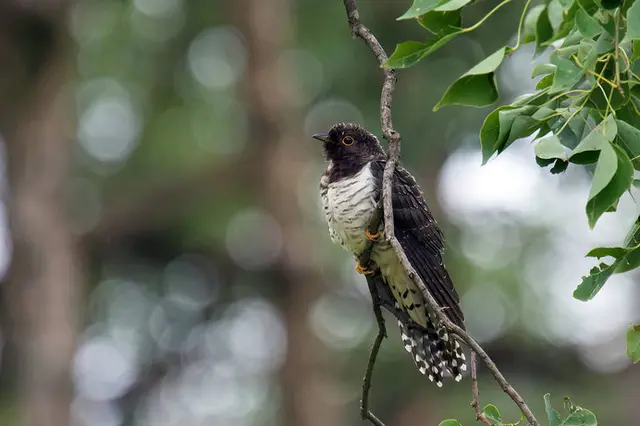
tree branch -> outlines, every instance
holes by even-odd
[[[388,158],[383,177],[383,188],[382,195],[385,238],[390,242],[408,275],[421,291],[430,309],[435,312],[444,327],[464,341],[481,359],[505,393],[510,397],[519,408],[532,426],[541,426],[523,399],[512,386],[508,383],[495,364],[478,343],[461,328],[450,321],[428,290],[424,283],[410,263],[394,233],[394,227],[392,201],[392,184],[394,171],[400,156],[400,134],[393,129],[391,113],[392,97],[396,81],[395,71],[386,67],[382,67],[385,78],[382,88],[380,106],[380,117],[383,136],[389,143]],[[352,36],[362,39],[368,46],[381,66],[386,62],[388,58],[384,50],[376,38],[367,27],[361,24],[355,0],[343,0]],[[371,252],[371,243],[365,252]],[[378,229],[371,225],[368,229]]]
[[[368,409],[368,401],[372,375],[379,349],[386,334],[386,328],[382,314],[374,277],[366,276],[372,298],[374,312],[378,326],[378,333],[371,350],[367,367],[363,381],[361,409],[361,416],[376,426],[386,426]],[[382,68],[385,77],[381,92],[380,109],[381,129],[384,137],[389,142],[390,152],[396,146],[396,152],[395,156],[396,162],[399,155],[399,148],[400,136],[393,128],[391,113],[392,97],[396,81],[395,70],[388,68]],[[360,22],[355,0],[343,0],[352,36],[362,39],[372,51],[380,65],[384,64],[388,58],[386,53],[374,35]],[[374,242],[369,240],[365,249],[358,258],[358,262],[363,266],[369,268],[371,261],[370,257]],[[374,233],[378,231],[382,221],[384,209],[379,206],[373,216],[368,229]],[[384,173],[384,180],[390,180],[395,167],[395,160],[390,160],[387,164]],[[383,196],[383,200],[392,198]]]
[[[486,418],[484,416],[480,410],[479,393],[477,377],[477,359],[475,351],[471,351],[471,358],[470,362],[471,366],[471,383],[473,399],[471,406],[473,407],[477,421],[479,421],[489,426],[493,426],[491,422]]]
[[[386,336],[386,327],[379,300],[375,280],[375,276],[367,276],[367,282],[372,296],[373,308],[378,328],[378,333],[371,349],[367,366],[362,386],[361,417],[366,420],[377,426],[385,426],[383,422],[378,419],[369,409],[369,394],[371,387],[371,382],[376,359],[383,340]]]

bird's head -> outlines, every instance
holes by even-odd
[[[371,133],[361,126],[357,124],[345,123],[337,123],[331,127],[327,133],[322,133],[314,134],[312,137],[323,142],[325,157],[334,162],[341,162],[345,161],[354,162],[368,162],[385,154],[376,136]]]

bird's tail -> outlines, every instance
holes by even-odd
[[[459,343],[449,335],[443,327],[435,328],[433,319],[429,318],[426,329],[409,326],[398,320],[403,346],[412,355],[414,362],[420,373],[428,376],[429,380],[434,381],[438,387],[442,387],[442,378],[446,371],[457,381],[462,380],[462,372],[466,371],[465,356]]]

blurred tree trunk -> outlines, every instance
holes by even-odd
[[[70,47],[66,27],[67,3],[62,1],[21,1],[13,0],[0,5],[0,61],[3,65],[0,87],[0,131],[6,142],[9,218],[13,247],[9,275],[3,289],[4,308],[10,317],[9,337],[17,355],[17,379],[20,419],[23,426],[66,426],[70,424],[70,406],[73,396],[70,374],[70,364],[76,344],[78,321],[78,288],[81,272],[67,218],[66,205],[67,178],[73,139],[71,121],[73,105],[64,88],[70,68]]]
[[[236,15],[248,43],[249,61],[245,82],[246,104],[250,110],[251,136],[250,149],[256,151],[256,164],[245,164],[242,173],[255,173],[255,187],[260,189],[264,207],[276,217],[282,227],[284,246],[282,259],[272,272],[279,289],[279,304],[285,318],[288,335],[288,353],[286,363],[281,373],[282,399],[282,424],[288,426],[338,426],[343,423],[339,404],[332,403],[330,396],[339,392],[335,373],[338,362],[332,361],[328,350],[317,338],[309,326],[308,316],[314,302],[322,293],[325,287],[318,266],[314,264],[314,247],[312,233],[305,229],[307,222],[298,206],[297,184],[308,162],[302,142],[301,127],[302,119],[290,101],[292,84],[281,84],[292,80],[280,59],[294,28],[291,16],[291,4],[289,0],[242,0],[235,4]]]

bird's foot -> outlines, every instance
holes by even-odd
[[[368,228],[365,228],[365,235],[368,240],[373,242],[378,241],[381,235],[382,235],[382,231],[379,231],[374,234],[371,234]]]
[[[373,275],[375,272],[375,270],[373,270],[361,265],[359,262],[356,262],[356,265],[355,270],[359,273],[365,275]]]

